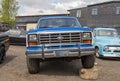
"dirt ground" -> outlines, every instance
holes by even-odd
[[[25,52],[25,46],[10,46],[9,50],[7,52],[7,56],[5,62],[2,64],[0,64],[0,81],[87,81],[82,79],[79,76],[79,69],[82,68],[80,60],[76,60],[71,62],[59,61],[53,62],[55,61],[41,63],[40,71],[41,70],[38,74],[29,74],[27,70]],[[97,80],[94,81],[119,81],[120,81],[120,58],[116,59],[96,59],[97,64],[98,63],[97,67],[99,71],[99,75]],[[86,80],[88,81],[92,81],[94,80]]]

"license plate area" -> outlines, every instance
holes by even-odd
[[[70,51],[57,51],[59,50],[55,51],[55,55],[58,56],[68,56],[69,52]]]

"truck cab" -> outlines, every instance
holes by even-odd
[[[35,30],[31,30],[27,32],[26,45],[26,55],[27,65],[29,73],[35,74],[33,73],[38,73],[40,69],[39,70],[39,66],[40,62],[52,60],[70,60],[81,59],[83,67],[86,68],[92,68],[94,65],[95,60],[94,56],[95,50],[93,45],[92,44],[92,29],[88,28],[83,28],[75,17],[67,16],[50,16],[48,17],[44,17],[40,18],[37,24],[37,26]]]

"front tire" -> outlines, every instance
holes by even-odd
[[[83,68],[90,68],[94,67],[95,59],[94,55],[87,55],[89,56],[85,56],[81,57],[81,61],[82,61]]]
[[[2,63],[3,62],[6,55],[5,50],[6,49],[2,46],[1,48],[0,46],[0,63]]]
[[[29,72],[31,74],[35,74],[39,72],[39,64],[40,64],[38,59],[28,58],[26,58],[27,62],[28,73]]]

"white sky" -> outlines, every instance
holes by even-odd
[[[67,10],[76,8],[85,7],[87,5],[98,3],[107,1],[111,1],[109,0],[17,0],[19,3],[20,9],[19,7],[18,14],[19,15],[38,15],[45,14],[43,15],[50,14],[62,14],[67,13]]]

